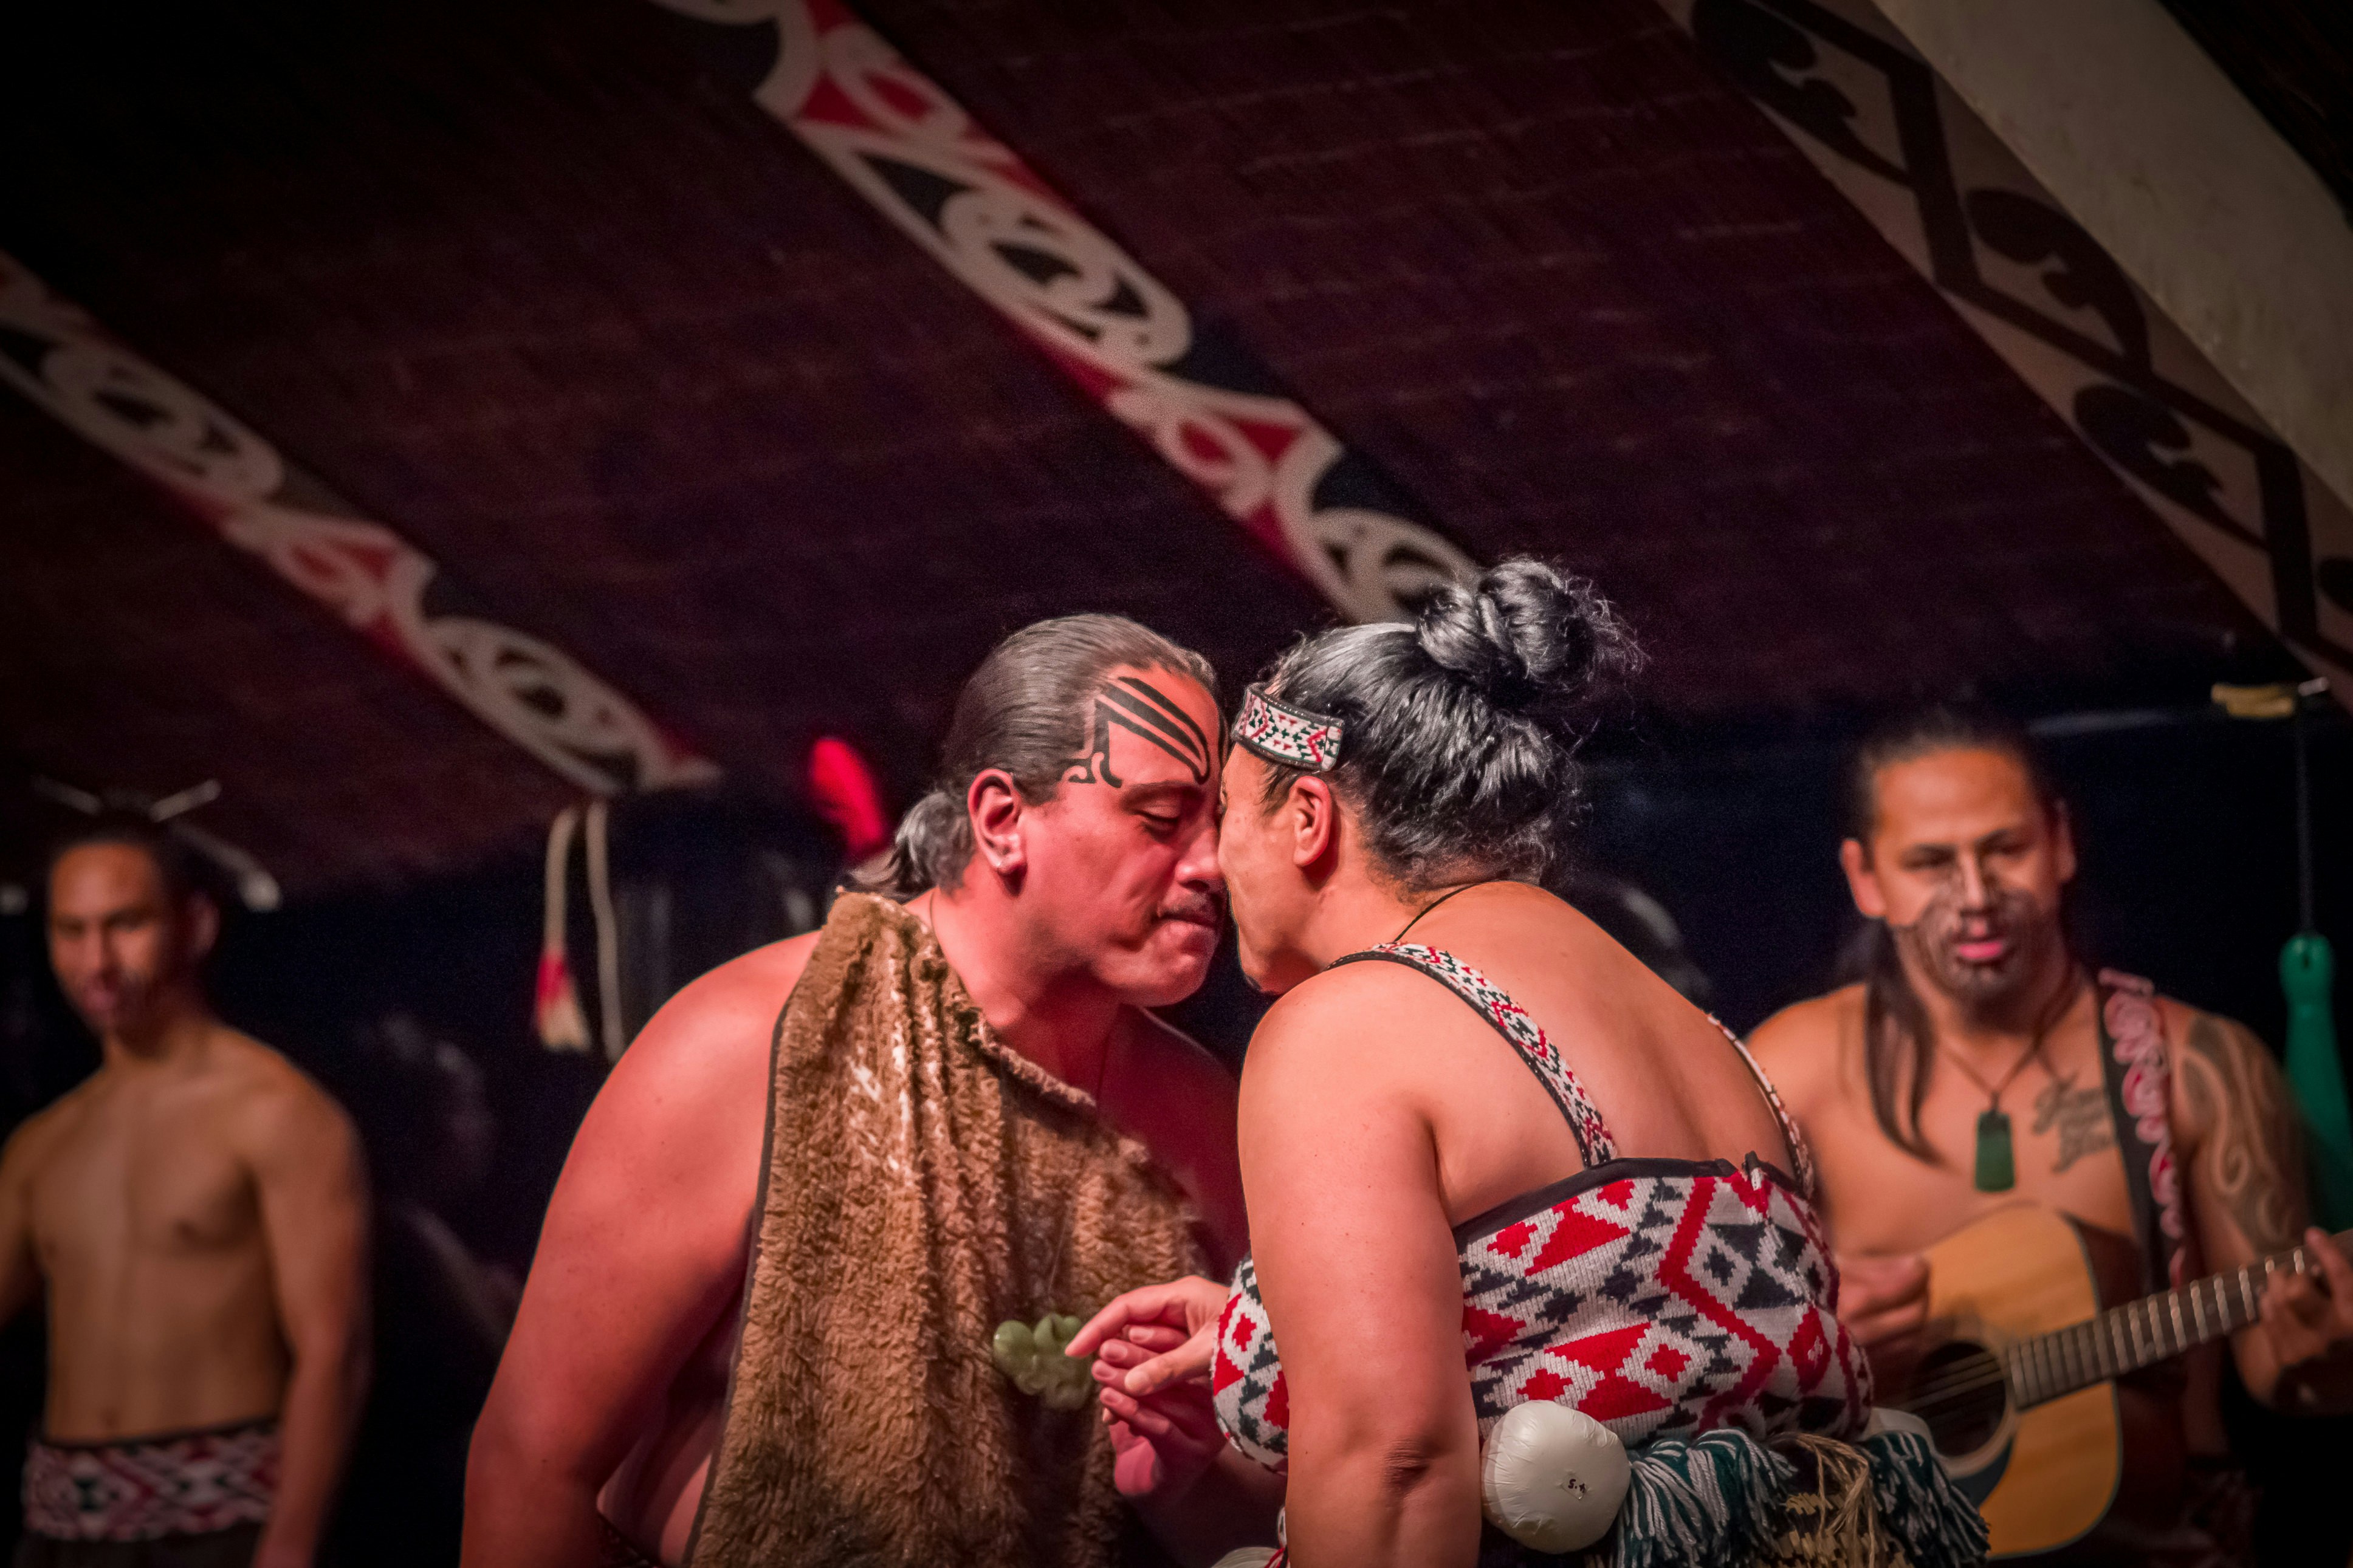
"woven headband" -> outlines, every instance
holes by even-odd
[[[1236,740],[1266,761],[1314,773],[1329,772],[1340,760],[1344,730],[1340,720],[1294,708],[1269,697],[1261,684],[1250,687],[1233,731]]]

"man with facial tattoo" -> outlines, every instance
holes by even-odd
[[[1787,1009],[1757,1030],[1751,1045],[1814,1145],[1843,1286],[1841,1314],[1870,1351],[1883,1387],[1900,1387],[1921,1350],[1930,1279],[1923,1251],[1998,1207],[2030,1200],[2073,1219],[2109,1303],[2134,1299],[2315,1240],[2318,1278],[2283,1273],[2264,1289],[2259,1320],[2231,1337],[2228,1350],[2253,1397],[2289,1414],[2353,1409],[2353,1267],[2307,1223],[2294,1119],[2274,1057],[2244,1026],[2158,994],[2144,981],[2092,967],[2070,947],[2061,905],[2077,865],[2069,818],[2020,728],[1980,710],[1940,707],[1906,713],[1878,728],[1856,753],[1842,867],[1866,929],[1863,980]],[[2229,1563],[2249,1561],[2250,1494],[2230,1461],[2219,1406],[2221,1349],[2211,1344],[2117,1383],[2130,1464],[2102,1525],[2052,1559],[2075,1563]]]
[[[1253,1523],[1210,1474],[1181,1498],[1158,1483],[1152,1444],[1087,1399],[1084,1368],[1029,1325],[1084,1319],[1124,1290],[1231,1265],[1245,1247],[1231,1077],[1198,1047],[1151,1016],[1202,984],[1224,915],[1214,812],[1223,746],[1210,668],[1197,655],[1123,617],[1086,615],[1040,623],[1008,637],[964,686],[935,787],[906,816],[884,885],[840,896],[821,931],[754,951],[700,979],[662,1007],[617,1066],[581,1128],[554,1194],[515,1325],[470,1450],[463,1560],[468,1568],[589,1568],[596,1563],[753,1568],[1111,1568],[1141,1544],[1124,1496],[1180,1556],[1206,1561]]]

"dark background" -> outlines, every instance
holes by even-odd
[[[233,916],[212,974],[228,1020],[291,1054],[332,1086],[346,1077],[353,1026],[386,1009],[412,1012],[463,1045],[485,1070],[501,1130],[493,1179],[453,1220],[482,1254],[523,1268],[570,1136],[604,1076],[601,1057],[546,1052],[531,1035],[531,982],[539,945],[542,866],[524,847],[470,873],[397,892],[303,900],[273,914]],[[2290,741],[2286,724],[2242,722],[2189,706],[2045,715],[2042,742],[2073,812],[2084,858],[2072,913],[2086,957],[2152,977],[2170,994],[2244,1020],[2276,1046],[2284,1022],[2276,954],[2296,921]],[[1575,848],[1581,868],[1634,883],[1662,902],[1678,923],[1725,1018],[1739,1029],[1830,984],[1855,920],[1834,858],[1843,815],[1844,726],[1701,735],[1657,724],[1603,735],[1590,753],[1591,816]],[[825,844],[789,818],[703,805],[622,817],[616,854],[624,895],[651,876],[669,879],[681,908],[704,907],[703,927],[675,935],[668,985],[787,925],[745,893],[744,862],[788,851],[821,889]],[[36,910],[0,920],[6,969],[0,978],[0,1068],[18,1116],[51,1098],[95,1065],[94,1046],[61,1005],[40,950]],[[2341,1562],[2348,1529],[2337,1511],[2310,1506],[2353,1425],[2275,1421],[2240,1398],[2231,1407],[2239,1444],[2275,1488],[2264,1521],[2271,1562]],[[2310,717],[2320,928],[2346,947],[2353,933],[2353,722],[2325,708]],[[1261,1004],[1232,968],[1229,939],[1210,984],[1176,1015],[1227,1059],[1238,1062]],[[39,1378],[37,1324],[22,1321],[0,1339],[0,1457],[35,1418]],[[659,997],[649,983],[630,995],[632,1026]]]
[[[2074,915],[2085,954],[2280,1037],[2276,955],[2295,918],[2285,729],[2214,717],[2208,684],[2294,673],[2277,642],[1649,0],[1365,5],[1351,0],[861,0],[863,15],[1482,559],[1535,550],[1597,577],[1651,647],[1651,678],[1595,741],[1584,862],[1663,903],[1736,1028],[1828,984],[1852,918],[1836,866],[1842,747],[1873,704],[1974,689],[2042,727],[2085,857]],[[624,888],[672,889],[663,942],[646,897],[625,897],[631,1021],[695,971],[783,931],[777,877],[821,891],[834,867],[798,789],[812,737],[850,738],[902,805],[917,792],[958,679],[1006,630],[1050,613],[1124,610],[1217,658],[1227,694],[1324,611],[1313,596],[749,101],[761,38],[632,0],[195,0],[171,8],[19,7],[0,27],[0,245],[153,361],[247,420],[350,512],[390,524],[444,563],[448,589],[576,654],[728,768],[732,794],[623,812]],[[601,1059],[544,1052],[529,1032],[544,827],[567,787],[30,405],[0,393],[0,880],[38,881],[34,773],[161,795],[216,776],[225,795],[201,819],[277,871],[292,902],[230,923],[212,976],[225,1015],[340,1087],[354,1025],[389,1008],[417,1013],[482,1065],[501,1127],[495,1176],[453,1219],[484,1255],[521,1266]],[[2323,174],[2344,188],[2343,29],[2299,23],[2295,5],[2174,5]],[[32,910],[0,915],[0,1097],[11,1122],[76,1081],[94,1058],[49,983]],[[2241,1416],[2248,1447],[2278,1478],[2274,1561],[2345,1562],[2338,1478],[2312,1475],[2353,1433]],[[2353,944],[2353,725],[2330,708],[2313,723],[2321,929]],[[1228,965],[1179,1016],[1233,1060],[1260,1006]],[[37,1397],[38,1339],[22,1322],[1,1342],[0,1471]],[[591,951],[575,887],[575,964]]]

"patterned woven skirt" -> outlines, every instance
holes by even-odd
[[[36,1438],[28,1446],[24,1479],[25,1526],[28,1532],[52,1541],[129,1542],[206,1535],[266,1521],[278,1486],[280,1441],[275,1419],[260,1419],[206,1429],[99,1443],[65,1443]]]

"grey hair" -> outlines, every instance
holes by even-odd
[[[857,889],[904,900],[934,888],[958,888],[975,848],[966,799],[973,778],[993,768],[1008,773],[1024,802],[1039,805],[1053,797],[1067,770],[1086,752],[1092,697],[1110,670],[1121,667],[1166,670],[1198,682],[1216,702],[1216,672],[1204,657],[1123,616],[1092,614],[1048,619],[1022,628],[1001,641],[965,683],[955,704],[933,786],[905,815],[896,830],[888,866],[877,878],[850,883]]]
[[[1579,808],[1581,771],[1575,760],[1582,712],[1598,690],[1641,668],[1641,655],[1616,611],[1590,583],[1525,556],[1503,562],[1470,584],[1448,584],[1426,600],[1413,623],[1343,627],[1305,637],[1276,661],[1269,689],[1285,702],[1340,720],[1345,727],[1342,760],[1329,777],[1355,809],[1377,868],[1410,891],[1475,876],[1542,882],[1554,868]],[[1292,768],[1271,768],[1262,800],[1271,810],[1301,774]]]

